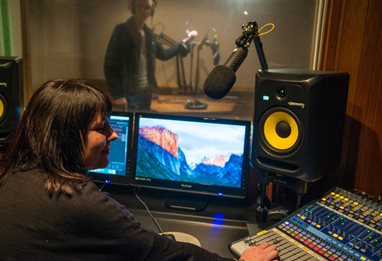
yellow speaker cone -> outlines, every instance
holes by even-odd
[[[5,107],[2,99],[0,97],[0,120],[2,118],[4,113],[4,109]]]
[[[270,114],[266,119],[264,125],[264,136],[268,144],[274,148],[278,150],[287,150],[291,148],[295,145],[298,140],[299,136],[299,130],[298,125],[295,119],[289,114],[285,112],[281,111],[277,111]]]

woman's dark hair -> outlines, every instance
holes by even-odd
[[[13,172],[24,171],[39,168],[50,174],[45,183],[46,190],[50,196],[64,194],[70,195],[88,181],[83,163],[84,146],[87,141],[87,133],[92,122],[99,116],[109,116],[112,108],[110,99],[103,91],[81,80],[65,80],[60,79],[46,82],[33,94],[24,112],[13,140],[4,159],[4,165],[0,174],[0,186]]]

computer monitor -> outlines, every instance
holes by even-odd
[[[249,151],[250,121],[184,116],[164,115],[145,113],[135,113],[135,130],[133,139],[135,150],[133,162],[134,168],[132,172],[132,185],[157,189],[197,194],[212,195],[220,197],[245,198],[246,194],[246,183],[249,166]]]
[[[123,112],[112,112],[110,119],[110,124],[114,130],[118,135],[118,140],[112,141],[111,144],[111,148],[109,156],[109,163],[107,167],[99,169],[91,170],[90,169],[89,173],[94,179],[96,181],[116,184],[129,185],[129,169],[130,165],[129,159],[129,155],[131,151],[131,145],[133,117],[133,113]]]

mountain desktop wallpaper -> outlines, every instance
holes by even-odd
[[[165,180],[239,188],[241,187],[243,157],[245,134],[245,126],[203,122],[176,121],[174,120],[141,118],[139,127],[137,159],[136,166],[136,177]]]

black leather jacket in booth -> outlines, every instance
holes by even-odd
[[[139,66],[139,60],[141,48],[141,39],[138,31],[134,24],[133,18],[129,18],[125,23],[119,24],[115,27],[109,42],[106,53],[104,63],[104,71],[110,94],[115,98],[127,97],[139,93],[141,90],[137,88],[137,74]],[[157,87],[155,76],[155,62],[156,58],[163,60],[167,60],[178,54],[181,43],[177,44],[168,49],[163,48],[161,44],[156,39],[152,30],[145,25],[144,27],[145,37],[146,58],[147,70],[147,77],[149,88],[144,91],[152,92],[152,89]]]

